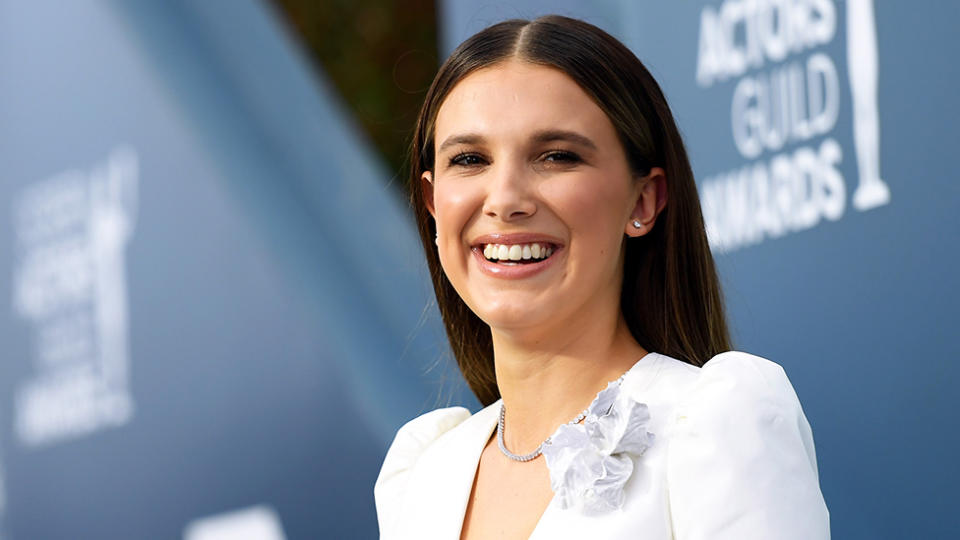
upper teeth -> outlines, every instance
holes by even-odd
[[[488,259],[517,261],[523,259],[537,259],[549,257],[553,251],[552,246],[535,243],[529,244],[514,244],[510,245],[498,244],[485,244],[483,251],[484,256]]]

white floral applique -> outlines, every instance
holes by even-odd
[[[635,467],[630,456],[641,456],[653,443],[655,436],[646,429],[650,418],[647,406],[620,392],[620,381],[613,381],[598,395],[587,411],[587,415],[581,424],[564,424],[543,444],[542,451],[550,473],[551,487],[562,509],[578,509],[589,515],[600,514],[621,508],[625,500],[624,487]]]

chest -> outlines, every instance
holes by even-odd
[[[474,540],[491,538],[506,539],[514,538],[523,539],[529,538],[553,497],[549,481],[549,473],[542,457],[526,463],[512,461],[501,455],[495,444],[488,444],[481,457],[474,480],[464,519],[461,540]]]

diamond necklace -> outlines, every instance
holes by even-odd
[[[497,428],[497,440],[499,448],[506,457],[512,460],[520,462],[527,462],[532,460],[541,455],[543,445],[550,441],[550,436],[546,439],[533,451],[529,453],[521,455],[514,454],[507,449],[504,443],[504,429],[505,405],[501,403],[501,408]],[[597,398],[594,398],[593,402],[575,418],[567,423],[571,425],[577,424],[586,418],[591,407]],[[626,372],[615,381],[618,386],[621,385]]]

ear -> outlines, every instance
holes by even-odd
[[[638,180],[638,192],[635,206],[625,227],[625,231],[628,236],[637,237],[648,233],[653,227],[656,219],[667,203],[667,191],[665,171],[659,167],[655,167],[650,170],[649,174]],[[636,222],[640,223],[639,227],[635,227]]]
[[[432,173],[431,171],[424,171],[421,176],[421,188],[423,195],[424,203],[429,213],[435,218],[434,196],[434,189]]]

